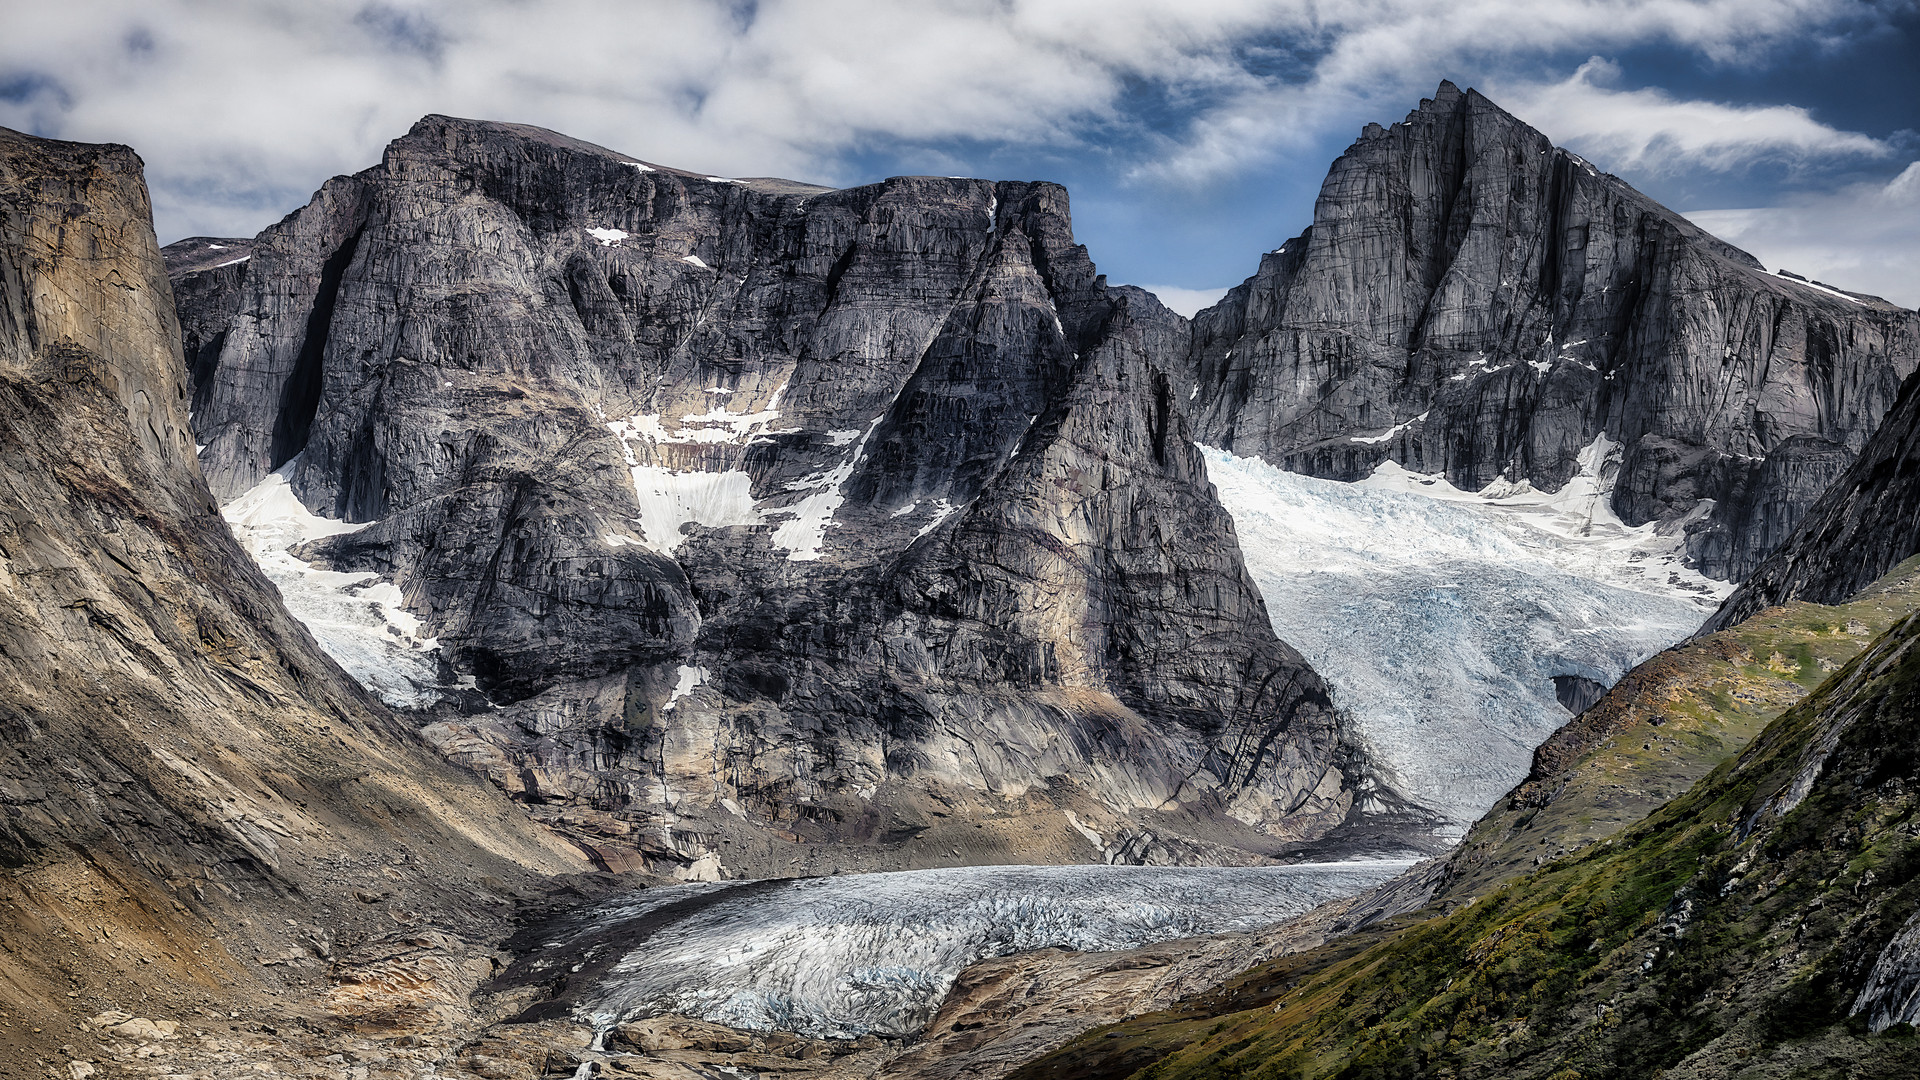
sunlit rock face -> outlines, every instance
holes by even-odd
[[[89,1016],[113,1014],[126,1038],[171,1034],[182,1019],[302,994],[313,983],[283,958],[389,932],[395,921],[352,893],[373,888],[457,934],[491,931],[480,893],[523,887],[533,874],[586,870],[587,862],[469,774],[449,766],[341,672],[276,599],[274,589],[229,532],[196,466],[181,338],[138,157],[128,147],[45,140],[0,128],[0,491],[0,927],[0,984],[9,1020],[0,1031],[0,1063],[67,1062]]]
[[[1783,538],[1863,445],[1920,358],[1920,316],[1883,301],[1779,275],[1548,140],[1475,92],[1443,83],[1435,96],[1392,127],[1371,126],[1331,167],[1307,231],[1262,257],[1258,272],[1196,318],[1190,363],[1195,429],[1200,441],[1314,476],[1359,480],[1387,459],[1474,492],[1499,479],[1554,491],[1575,474],[1580,452],[1603,433],[1624,450],[1610,505],[1629,525],[1701,514],[1689,523],[1688,557],[1713,578],[1740,580]]]
[[[419,625],[394,626],[396,643],[436,650],[440,720],[427,734],[620,865],[632,857],[687,877],[790,865],[825,842],[893,845],[910,866],[957,856],[1229,862],[1279,851],[1356,822],[1365,761],[1342,736],[1319,676],[1273,633],[1173,388],[1188,326],[1142,291],[1108,287],[1070,234],[1065,192],[1055,185],[912,177],[848,190],[687,174],[533,128],[427,117],[367,172],[338,179],[230,261],[206,239],[175,282],[201,345],[193,390],[203,469],[222,500],[261,499],[280,481],[311,515],[349,524],[291,549],[312,567],[396,590]],[[902,847],[947,820],[1024,814],[1020,828]]]

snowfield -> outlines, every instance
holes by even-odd
[[[353,532],[366,527],[311,514],[292,492],[287,478],[296,464],[291,461],[221,509],[237,539],[278,590],[288,611],[302,621],[327,653],[368,690],[393,707],[424,707],[439,698],[437,640],[420,637],[420,621],[405,609],[400,589],[373,573],[342,573],[318,569],[294,556],[289,549],[310,539]]]
[[[1266,601],[1273,627],[1325,677],[1387,778],[1403,793],[1452,820],[1441,835],[1454,839],[1528,772],[1533,748],[1571,717],[1555,696],[1554,675],[1578,675],[1610,686],[1630,668],[1695,631],[1731,588],[1682,567],[1680,529],[1627,528],[1607,505],[1618,449],[1603,438],[1581,455],[1581,473],[1556,494],[1502,482],[1473,494],[1386,461],[1369,479],[1352,484],[1310,478],[1204,447],[1210,477],[1234,519],[1245,560]]]
[[[1193,935],[1257,929],[1385,881],[1413,865],[1407,860],[1263,867],[1006,866],[953,868],[750,883],[693,884],[655,889],[604,903],[549,948],[565,948],[571,940],[610,936],[612,949],[626,950],[576,1000],[576,1013],[602,1032],[629,1020],[669,1013],[689,1015],[743,1029],[791,1031],[816,1037],[851,1038],[870,1032],[902,1036],[916,1034],[930,1021],[961,969],[981,959],[1050,947],[1090,951],[1125,949]]]

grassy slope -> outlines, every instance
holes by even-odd
[[[1382,931],[1356,955],[1337,948],[1249,972],[1210,1002],[1094,1032],[1021,1072],[1030,1077],[1265,1078],[1459,1077],[1863,1077],[1920,1075],[1920,1048],[1905,1028],[1874,1037],[1844,1015],[1879,950],[1920,901],[1920,799],[1909,793],[1920,729],[1920,621],[1908,618],[1768,728],[1744,754],[1626,833],[1549,864],[1448,915]],[[1828,727],[1851,721],[1809,798],[1782,819],[1761,811],[1803,766],[1802,758]],[[1758,820],[1744,840],[1737,824]]]
[[[1766,610],[1728,630],[1678,645],[1640,665],[1595,705],[1558,732],[1536,754],[1532,776],[1478,821],[1455,853],[1443,897],[1461,901],[1566,854],[1613,835],[1691,787],[1905,615],[1920,608],[1920,558],[1916,556],[1840,606],[1796,602]]]

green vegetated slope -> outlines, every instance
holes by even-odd
[[[1898,620],[1920,607],[1920,556],[1903,562],[1879,581],[1838,606],[1798,602],[1763,610],[1736,626],[1668,649],[1629,672],[1605,697],[1549,738],[1536,752],[1530,777],[1477,822],[1454,854],[1442,897],[1462,901],[1553,859],[1597,842],[1646,817],[1738,752],[1771,721],[1805,697]]]
[[[1286,969],[1254,969],[1214,1001],[1093,1032],[1017,1074],[1026,1077],[1253,1078],[1669,1078],[1905,1077],[1920,1075],[1920,1045],[1904,1023],[1876,1035],[1850,1012],[1879,954],[1920,904],[1920,796],[1913,776],[1920,731],[1920,617],[1907,616],[1695,787],[1622,834],[1541,867],[1446,915],[1378,931],[1371,947],[1289,959]]]

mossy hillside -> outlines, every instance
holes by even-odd
[[[1920,556],[1902,563],[1879,581],[1839,606],[1797,602],[1765,610],[1731,629],[1677,645],[1636,668],[1598,702],[1567,725],[1536,753],[1533,774],[1477,822],[1454,854],[1444,898],[1462,901],[1559,856],[1581,849],[1639,821],[1738,752],[1771,721],[1804,698],[1899,619],[1920,607]]]
[[[1763,733],[1744,754],[1624,835],[1548,865],[1447,916],[1429,919],[1311,976],[1272,1004],[1205,1020],[1147,1018],[1090,1034],[1026,1070],[1032,1076],[1138,1076],[1142,1079],[1514,1077],[1552,1080],[1643,1077],[1884,1077],[1920,1075],[1920,1048],[1906,1029],[1873,1036],[1846,1014],[1876,955],[1920,901],[1920,820],[1912,770],[1920,733],[1920,620],[1906,619]],[[1777,798],[1812,761],[1819,778],[1805,800],[1780,817]],[[1160,1059],[1142,1069],[1082,1068],[1132,1038],[1132,1063]],[[1838,730],[1838,741],[1822,769],[1816,752],[1821,736]]]

